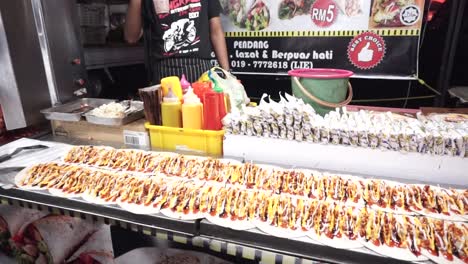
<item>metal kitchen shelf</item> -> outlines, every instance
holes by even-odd
[[[116,45],[100,46],[90,46],[84,47],[84,54],[86,66],[87,69],[97,69],[101,68],[122,66],[140,64],[144,64],[144,47],[141,45],[132,46],[121,44]]]
[[[365,249],[359,250],[351,250],[337,249],[299,239],[288,239],[269,235],[257,229],[238,231],[216,225],[206,220],[190,221],[177,220],[161,215],[137,215],[124,210],[116,206],[96,205],[77,198],[67,199],[54,196],[44,191],[31,191],[15,189],[6,189],[0,188],[0,202],[34,209],[45,210],[54,213],[89,219],[117,226],[147,235],[169,240],[184,244],[207,248],[218,253],[239,257],[248,260],[260,261],[265,264],[274,264],[278,263],[285,264],[299,263],[308,264],[320,262],[335,263],[408,263],[403,261],[393,259],[382,256]],[[96,144],[96,142],[79,140],[73,140],[47,136],[43,140],[61,141],[70,144]],[[433,262],[418,262],[421,264]]]

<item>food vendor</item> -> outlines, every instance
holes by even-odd
[[[144,37],[148,71],[153,82],[157,83],[161,79],[168,76],[182,76],[183,73],[190,82],[194,82],[205,72],[211,68],[211,55],[213,50],[221,67],[229,71],[229,64],[225,39],[220,17],[221,8],[218,1],[200,0],[193,1],[170,0],[130,0],[125,28],[125,38],[130,43],[137,43],[142,36]]]

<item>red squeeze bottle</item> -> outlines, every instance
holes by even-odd
[[[203,128],[206,130],[221,130],[222,126],[219,109],[219,97],[218,93],[213,92],[209,92],[204,94],[204,99],[203,116],[204,124]]]
[[[212,90],[211,83],[212,82],[196,82],[192,83],[193,92],[199,97],[202,103],[204,103],[204,94]]]
[[[220,119],[221,120],[227,115],[225,103],[225,96],[223,92],[219,93],[217,93],[218,97],[218,104]],[[221,128],[222,130],[222,127]]]

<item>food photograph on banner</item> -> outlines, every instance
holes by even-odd
[[[468,0],[0,0],[0,264],[350,264],[373,263],[398,264],[468,264],[468,48]]]

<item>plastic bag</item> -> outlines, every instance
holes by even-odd
[[[214,67],[209,71],[209,75],[210,79],[218,85],[223,91],[223,92],[228,94],[230,99],[231,107],[236,109],[241,110],[242,106],[247,104],[251,101],[247,96],[244,86],[239,82],[235,76],[230,73],[219,67]],[[216,71],[217,70],[221,70],[226,78],[222,78]]]

